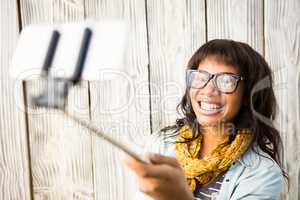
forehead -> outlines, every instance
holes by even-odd
[[[240,73],[240,71],[239,67],[237,67],[225,64],[225,63],[215,58],[211,57],[207,57],[199,64],[198,69],[199,70],[204,70],[212,74],[223,72]]]

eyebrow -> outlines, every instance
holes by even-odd
[[[215,73],[211,73],[205,70],[199,69],[190,69],[188,70],[193,71],[204,72],[212,75],[223,74],[229,74],[243,76],[239,73],[233,72],[229,72],[227,71]]]

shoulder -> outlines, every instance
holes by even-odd
[[[234,193],[232,199],[237,199],[247,197],[254,197],[272,199],[277,199],[279,195],[283,188],[283,176],[281,168],[279,166],[269,155],[258,148],[252,148],[247,151],[244,154],[238,161],[240,162],[240,167],[243,171],[237,179],[235,183]]]
[[[258,147],[253,147],[248,149],[238,161],[242,165],[244,166],[246,171],[250,173],[256,172],[257,173],[261,171],[263,172],[266,171],[274,173],[278,175],[278,176],[282,176],[282,172],[280,167],[279,166],[268,154],[264,152]]]

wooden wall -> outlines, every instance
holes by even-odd
[[[132,199],[137,189],[133,174],[124,167],[120,152],[52,110],[36,109],[28,101],[30,95],[39,92],[43,84],[38,81],[22,82],[13,82],[8,75],[10,60],[17,41],[18,32],[27,25],[35,23],[55,23],[75,21],[87,19],[127,19],[131,22],[130,47],[126,56],[126,76],[120,77],[119,81],[93,82],[85,82],[71,91],[68,101],[68,110],[73,114],[83,119],[91,121],[117,139],[141,151],[151,147],[153,151],[164,152],[164,142],[154,141],[152,135],[164,126],[173,123],[177,116],[175,108],[184,91],[184,72],[188,59],[197,48],[207,41],[216,38],[229,38],[246,42],[264,55],[274,71],[276,96],[279,102],[279,115],[276,121],[283,138],[286,158],[285,165],[290,177],[290,191],[285,190],[281,198],[295,200],[300,199],[300,133],[299,71],[300,65],[300,0],[137,0],[1,0],[1,15],[0,117],[0,200],[18,199],[33,200],[46,199],[84,199],[111,200]]]

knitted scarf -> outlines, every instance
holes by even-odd
[[[251,141],[251,135],[249,129],[238,129],[234,139],[230,144],[229,140],[229,136],[217,146],[208,157],[203,158],[199,158],[199,152],[200,154],[202,135],[200,134],[198,138],[190,142],[182,143],[175,143],[175,150],[176,156],[179,162],[185,173],[189,185],[191,190],[194,191],[196,188],[196,179],[201,185],[205,185],[214,179],[223,172],[227,170],[247,149]],[[184,142],[192,137],[192,132],[190,128],[185,126],[180,129],[180,133],[175,140],[178,142]]]

